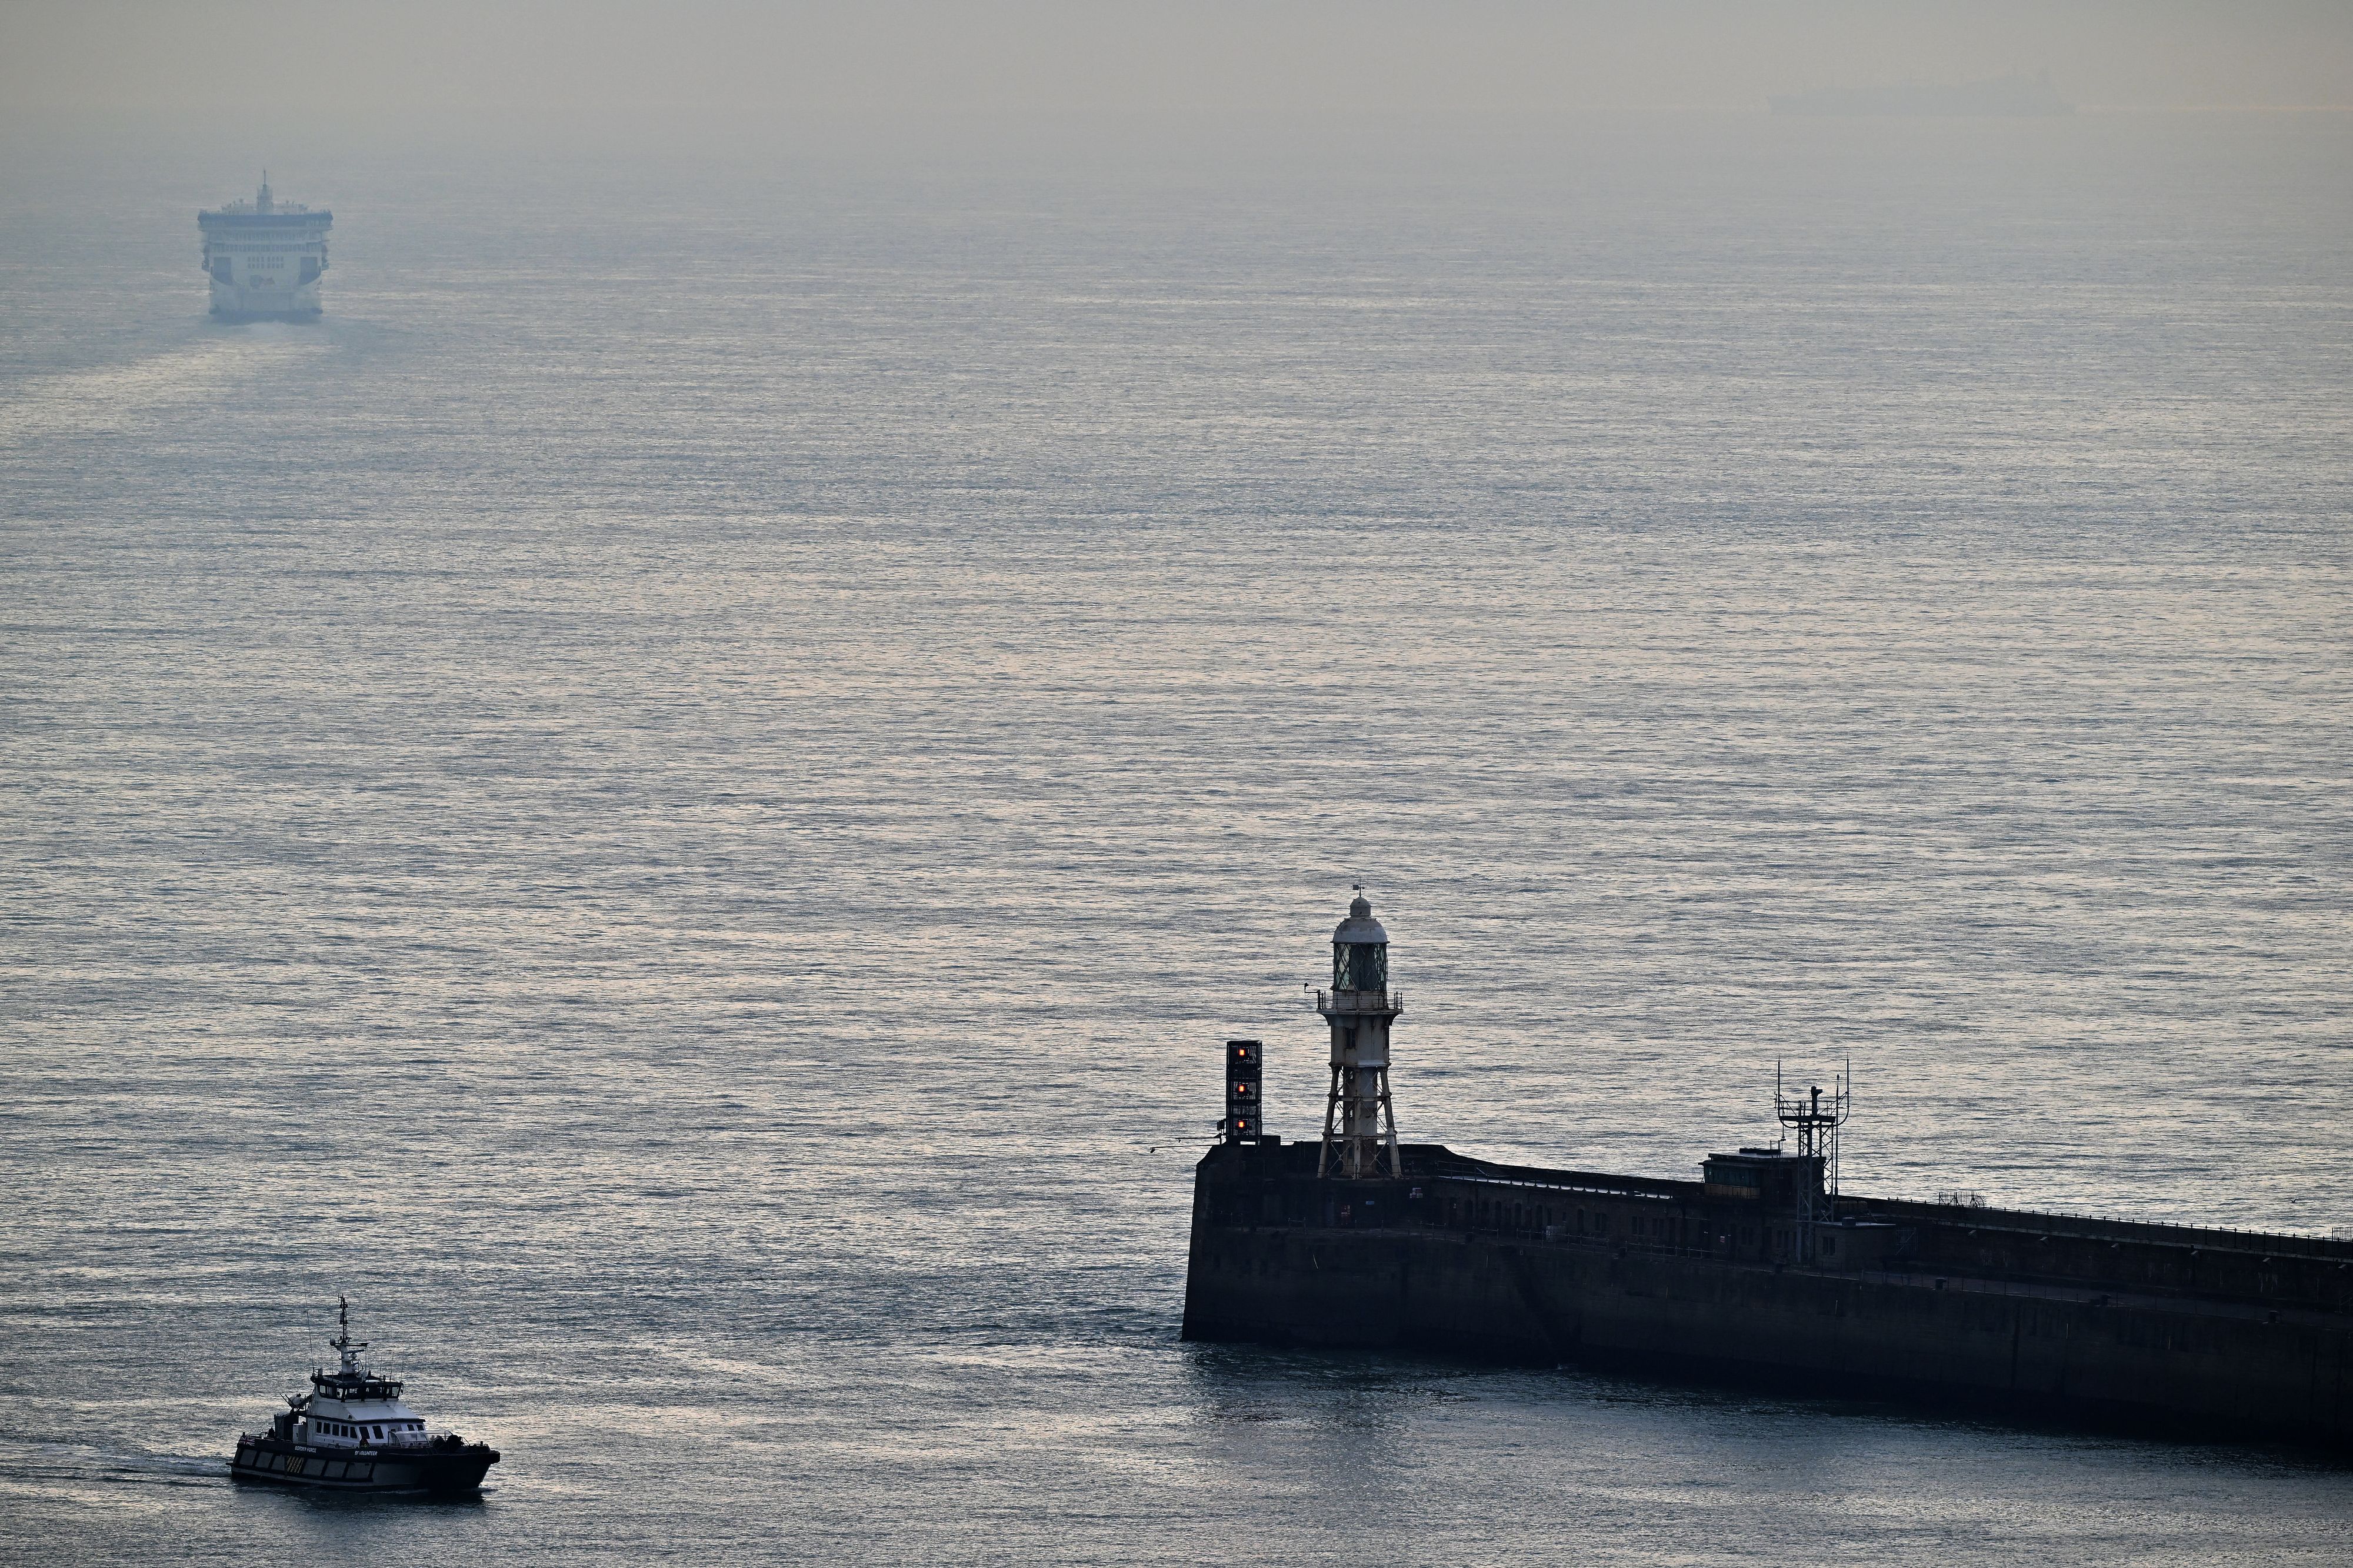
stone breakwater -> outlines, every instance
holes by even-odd
[[[1184,1327],[1187,1339],[1394,1350],[1739,1382],[1834,1397],[1888,1397],[2094,1425],[2353,1448],[2353,1243],[1845,1196],[1807,1237],[1759,1205],[1700,1184],[1487,1163],[1431,1145],[1408,1145],[1398,1180],[1318,1180],[1314,1144],[1213,1148],[1197,1169]]]

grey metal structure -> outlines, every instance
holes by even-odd
[[[1314,1006],[1331,1028],[1330,1088],[1317,1175],[1359,1179],[1396,1177],[1402,1170],[1388,1079],[1390,1024],[1403,1010],[1403,994],[1388,987],[1388,937],[1358,885],[1346,919],[1334,931],[1332,987],[1314,993]]]
[[[1793,1098],[1785,1094],[1781,1067],[1777,1061],[1775,1099],[1777,1120],[1798,1133],[1799,1158],[1812,1163],[1820,1175],[1804,1187],[1797,1217],[1800,1257],[1813,1258],[1813,1228],[1831,1218],[1838,1193],[1838,1131],[1851,1113],[1851,1062],[1836,1076],[1828,1099],[1820,1085],[1810,1086],[1810,1094]]]

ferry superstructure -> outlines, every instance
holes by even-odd
[[[266,172],[254,200],[237,202],[198,214],[203,265],[209,278],[211,313],[227,321],[308,320],[321,315],[321,279],[328,266],[327,237],[333,218],[329,211],[275,202]]]
[[[402,1402],[403,1382],[376,1376],[360,1365],[365,1342],[350,1340],[347,1300],[341,1302],[339,1336],[329,1343],[340,1352],[335,1371],[313,1370],[311,1394],[291,1396],[266,1432],[240,1435],[230,1469],[235,1479],[347,1491],[452,1493],[476,1490],[500,1454],[481,1443],[470,1443],[455,1433],[429,1431],[422,1418]]]

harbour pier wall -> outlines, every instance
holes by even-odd
[[[1213,1148],[1198,1167],[1184,1327],[1187,1339],[1389,1350],[1740,1382],[1828,1397],[1898,1397],[2080,1423],[2353,1447],[2353,1243],[1842,1195],[1803,1222],[1711,1184],[1482,1163],[1433,1145],[1406,1145],[1397,1179],[1319,1180],[1314,1145],[1228,1144]]]

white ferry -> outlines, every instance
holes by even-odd
[[[275,202],[266,174],[253,202],[238,201],[198,214],[204,267],[209,277],[211,313],[227,321],[307,320],[322,314],[320,280],[328,266],[326,237],[333,222],[331,212]]]
[[[340,1365],[332,1372],[313,1370],[311,1394],[289,1396],[289,1411],[277,1415],[266,1433],[240,1435],[230,1469],[235,1479],[275,1482],[336,1490],[449,1493],[475,1490],[501,1455],[482,1443],[469,1443],[455,1433],[429,1431],[423,1420],[401,1402],[402,1381],[376,1377],[361,1367],[359,1353],[367,1344],[349,1339],[347,1300],[341,1300],[339,1336],[329,1342],[339,1351]]]

